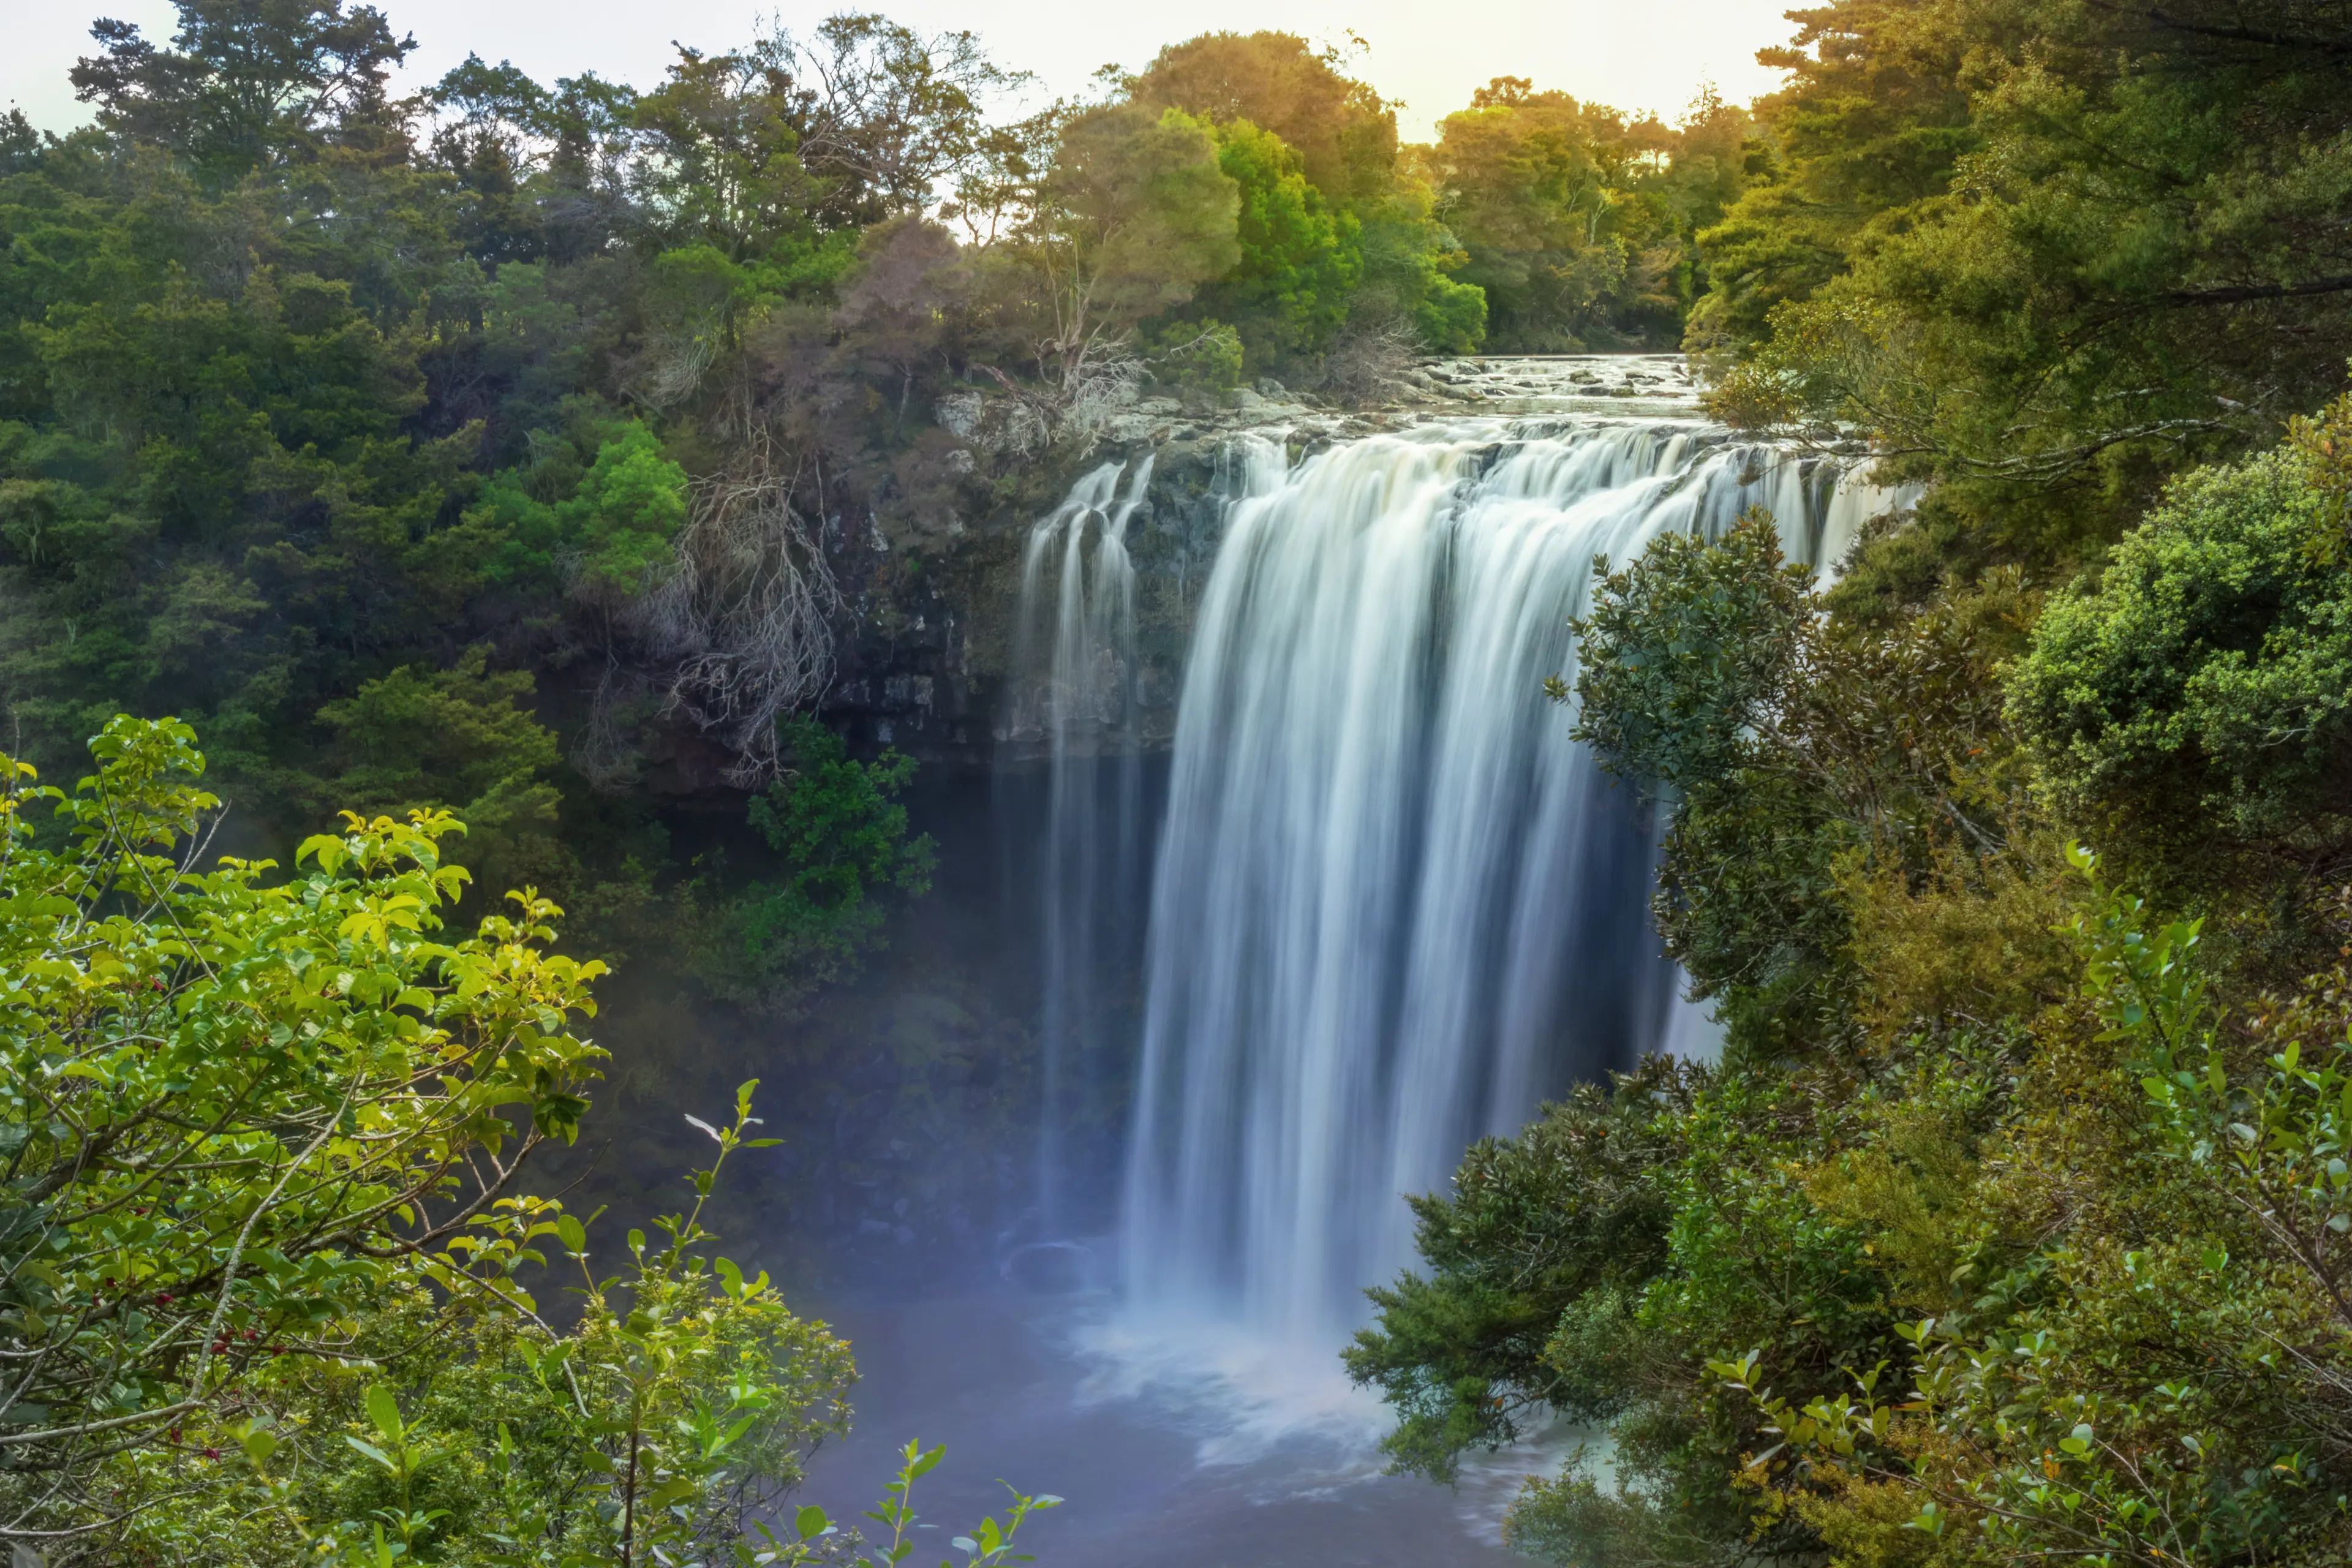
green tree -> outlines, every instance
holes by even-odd
[[[1230,270],[1238,259],[1236,186],[1219,166],[1215,142],[1208,126],[1174,109],[1158,111],[1132,103],[1087,109],[1058,127],[1051,164],[1040,171],[1028,219],[1003,255],[1024,298],[1013,326],[1042,375],[1052,416],[1125,389],[1138,370],[1129,337],[1143,322],[1191,300],[1202,285]]]
[[[549,888],[572,882],[578,867],[557,839],[560,793],[547,779],[560,759],[555,736],[532,716],[533,678],[529,671],[489,671],[488,647],[476,644],[446,670],[426,671],[405,666],[319,710],[317,721],[335,736],[324,760],[336,772],[316,791],[321,799],[344,799],[367,815],[402,816],[419,808],[449,810],[467,826],[465,845],[451,849],[481,880],[499,885],[529,880]]]
[[[1673,344],[1706,284],[1695,236],[1717,219],[1746,178],[1738,146],[1748,117],[1703,92],[1683,125],[1670,128],[1653,117],[1635,120],[1506,76],[1475,91],[1471,106],[1444,119],[1435,146],[1416,152],[1435,190],[1435,213],[1467,254],[1462,279],[1486,291],[1496,344],[1522,352]]]
[[[545,1139],[573,1137],[602,1052],[570,1031],[604,965],[547,953],[553,907],[530,895],[465,936],[440,933],[467,874],[442,862],[437,842],[457,826],[446,813],[360,819],[301,846],[306,872],[273,883],[270,863],[230,859],[199,869],[213,800],[187,726],[121,719],[92,742],[100,769],[69,795],[36,784],[27,765],[10,759],[0,816],[8,1194],[0,1324],[15,1365],[6,1531],[88,1531],[116,1520],[106,1479],[120,1458],[233,1423],[246,1391],[286,1355],[337,1357],[385,1300],[429,1284],[455,1302],[528,1304],[510,1278],[520,1226],[541,1207],[515,1186],[523,1160]],[[48,802],[62,818],[63,842],[36,832],[27,809]]]
[[[2347,44],[2341,18],[2287,5],[2168,10],[1853,4],[1807,22],[1848,83],[1816,106],[1839,126],[1839,161],[1870,195],[1871,218],[1843,241],[1809,234],[1818,205],[1806,202],[1777,233],[1827,267],[1766,312],[1767,338],[1726,383],[1722,411],[1742,420],[1860,428],[1881,441],[1895,473],[1945,481],[1931,508],[1945,521],[1939,549],[1964,576],[1991,558],[2052,568],[2078,561],[2121,532],[2174,472],[2273,441],[2287,418],[2326,397],[2352,351],[2352,319],[2340,305],[2352,279],[2334,221],[2352,186],[2352,134],[2332,65]],[[1719,252],[1712,272],[1734,294],[1746,263]],[[1874,183],[1889,175],[1923,193],[1882,204]]]
[[[1934,921],[1946,893],[2000,899],[2041,884],[2056,851],[2033,824],[2026,771],[2004,726],[1995,666],[2018,647],[2035,603],[2014,573],[1989,578],[1973,595],[1944,596],[1893,627],[1827,615],[1805,569],[1786,565],[1771,519],[1753,511],[1720,542],[1663,534],[1634,563],[1603,579],[1582,622],[1576,689],[1551,682],[1554,700],[1577,701],[1576,731],[1599,750],[1604,768],[1654,794],[1668,814],[1654,913],[1668,951],[1690,973],[1696,996],[1717,1000],[1734,1053],[1815,1049],[1826,1030],[1846,1028],[1861,1000],[1857,942],[1872,942],[1863,913]],[[2044,976],[2007,936],[2011,958],[1969,1005],[2031,1006]],[[1952,928],[1933,940],[1966,944],[1977,940]],[[1906,984],[1928,984],[1928,967],[1908,969]]]
[[[635,123],[660,152],[649,167],[654,218],[667,247],[707,246],[736,264],[754,259],[781,242],[804,237],[814,229],[810,213],[821,187],[798,159],[799,132],[790,115],[794,85],[784,62],[757,50],[707,54],[682,47],[664,83],[634,105]]]
[[[845,1429],[848,1346],[786,1307],[771,1281],[713,1252],[703,1209],[729,1157],[759,1146],[747,1082],[723,1127],[688,1119],[718,1146],[687,1210],[630,1235],[618,1269],[592,1269],[587,1225],[524,1185],[524,1163],[547,1139],[572,1140],[605,1052],[572,1032],[604,965],[551,954],[553,905],[525,892],[468,935],[444,931],[467,875],[438,853],[460,825],[444,811],[362,819],[304,842],[290,879],[264,860],[202,864],[217,807],[187,726],[119,718],[90,746],[99,769],[69,793],[39,784],[28,763],[0,762],[0,1348],[12,1364],[0,1540],[85,1561],[226,1561],[294,1568],[436,1561],[546,1568],[718,1558],[808,1564],[864,1547],[812,1507],[775,1519],[815,1444]],[[582,1307],[570,1329],[550,1327],[525,1282],[554,1246],[579,1268]],[[909,1488],[940,1456],[912,1444],[877,1519],[890,1563],[910,1548]],[[1058,1499],[1013,1496],[1003,1524],[990,1518],[958,1542],[971,1564],[1007,1562],[1021,1523]]]
[[[2198,470],[2176,481],[2145,523],[2124,537],[2095,580],[2054,597],[2010,680],[2009,714],[2070,814],[2147,869],[2172,866],[2225,877],[2251,853],[2331,869],[2352,837],[2352,594],[2336,552],[2347,491],[2322,455],[2352,424],[2352,401],[2339,401],[2306,439],[2236,464]]]
[[[1829,652],[1814,628],[1810,572],[1785,563],[1771,519],[1752,511],[1723,541],[1663,534],[1636,561],[1598,584],[1590,616],[1578,624],[1580,657],[1573,692],[1556,680],[1548,688],[1555,701],[1575,702],[1577,735],[1596,748],[1604,767],[1667,804],[1667,850],[1654,910],[1669,952],[1689,972],[1696,997],[1721,998],[1736,1049],[1785,1049],[1784,1021],[1808,1013],[1843,979],[1843,952],[1851,936],[1850,910],[1833,892],[1837,857],[1853,848],[1862,834],[1806,754],[1805,699]]]
[[[1237,262],[1200,295],[1200,309],[1234,323],[1259,364],[1312,353],[1325,345],[1346,319],[1362,270],[1359,222],[1350,212],[1332,212],[1319,192],[1307,183],[1297,153],[1273,134],[1240,119],[1217,127],[1218,165],[1238,190]]]
[[[1669,1119],[1687,1102],[1691,1085],[1668,1064],[1654,1060],[1607,1086],[1583,1085],[1517,1138],[1484,1140],[1465,1155],[1451,1194],[1415,1195],[1416,1245],[1424,1267],[1370,1293],[1379,1323],[1359,1332],[1343,1358],[1352,1379],[1377,1386],[1399,1419],[1381,1447],[1402,1468],[1452,1481],[1463,1452],[1516,1441],[1529,1417],[1549,1413],[1584,1422],[1606,1422],[1622,1412],[1628,1393],[1589,1365],[1565,1365],[1549,1349],[1571,1311],[1595,1341],[1622,1327],[1634,1294],[1662,1263],[1672,1207],[1656,1177],[1679,1151]]]
[[[1789,73],[1788,84],[1755,105],[1759,133],[1741,149],[1746,185],[1717,223],[1697,234],[1712,288],[1689,323],[1689,346],[1706,352],[1749,346],[1767,337],[1773,307],[1811,297],[1882,235],[1898,233],[1947,189],[1958,159],[1977,145],[1969,100],[1959,78],[1961,45],[1947,16],[1936,8],[1846,0],[1790,14],[1800,27],[1790,44],[1759,52],[1759,60]]]
[[[1642,784],[1679,796],[1723,778],[1756,756],[1762,730],[1784,706],[1791,682],[1801,679],[1800,637],[1812,610],[1812,572],[1783,559],[1776,527],[1768,514],[1752,510],[1719,542],[1681,532],[1660,535],[1628,569],[1605,576],[1589,616],[1575,624],[1584,652],[1575,683],[1578,738],[1597,748],[1605,766]],[[1549,689],[1557,701],[1570,693],[1556,681]]]
[[[0,439],[17,523],[0,565],[13,601],[0,641],[0,679],[27,725],[34,754],[55,755],[123,707],[204,715],[232,778],[268,778],[315,703],[345,691],[387,647],[414,646],[457,616],[467,585],[463,557],[438,547],[480,428],[416,429],[429,398],[414,308],[422,278],[447,257],[441,235],[398,203],[412,188],[396,181],[363,207],[355,237],[415,259],[378,268],[365,243],[317,255],[310,214],[340,198],[336,190],[250,184],[213,200],[168,167],[126,197],[106,174],[62,154],[7,182],[0,223],[33,245],[0,274],[0,293],[19,322],[12,417]],[[202,259],[221,244],[243,259],[225,271]]]
[[[705,910],[688,905],[697,927],[692,952],[696,972],[721,997],[764,1011],[789,1012],[801,1005],[817,986],[853,975],[866,954],[879,947],[893,902],[926,893],[936,856],[929,836],[908,838],[907,811],[895,798],[914,775],[913,760],[887,751],[870,763],[851,759],[841,738],[803,716],[779,727],[788,771],[750,803],[749,820],[782,862],[781,878],[758,881]]]
[[[413,38],[394,36],[380,10],[339,0],[184,0],[171,48],[157,48],[132,24],[102,19],[91,29],[102,51],[78,62],[71,76],[79,99],[99,103],[102,124],[129,139],[168,147],[224,181],[289,154],[299,156],[335,144],[365,153],[396,149],[402,120],[388,93],[389,76],[415,47]]]
[[[1347,290],[1349,317],[1374,332],[1403,321],[1431,351],[1474,353],[1484,339],[1486,301],[1475,287],[1452,278],[1467,259],[1432,215],[1432,195],[1400,155],[1394,106],[1345,70],[1346,56],[1337,49],[1315,50],[1297,36],[1272,32],[1240,34],[1220,32],[1168,47],[1125,87],[1134,100],[1146,106],[1173,108],[1221,128],[1246,121],[1294,151],[1306,184],[1339,226],[1353,218],[1361,262]]]
[[[1135,101],[1152,108],[1173,108],[1220,127],[1246,121],[1296,151],[1306,181],[1341,209],[1381,201],[1392,179],[1399,147],[1394,110],[1369,85],[1340,69],[1346,57],[1336,49],[1316,50],[1296,35],[1263,30],[1249,35],[1218,31],[1163,47],[1146,69],[1126,85]]]
[[[2245,1560],[2324,1563],[2344,1549],[2342,1512],[2327,1494],[2342,1456],[2317,1435],[2341,1404],[2344,1298],[2332,1236],[2347,1184],[2329,1152],[2340,1146],[2348,1034],[2343,963],[2274,1002],[2238,1043],[2215,1031],[2197,921],[2158,922],[2143,900],[2099,884],[2091,854],[2070,847],[2069,860],[2093,883],[2089,907],[2074,921],[2091,1026],[2116,1051],[2071,1092],[2096,1094],[2115,1113],[2101,1205],[2123,1243],[2065,1234],[2010,1249],[2010,1266],[1969,1305],[1894,1330],[1911,1349],[1868,1370],[1845,1366],[1838,1392],[1789,1397],[1764,1387],[1778,1345],[1708,1364],[1710,1377],[1759,1416],[1785,1460],[1750,1462],[1755,1482],[1847,1551],[1867,1542],[1872,1560],[1968,1561],[1985,1550],[2004,1557],[2063,1553],[2186,1563]],[[1890,1361],[1906,1364],[1905,1387],[1886,1383]],[[1888,1552],[1892,1525],[1916,1543]]]
[[[1501,79],[1477,92],[1471,108],[1446,117],[1430,157],[1440,192],[1436,214],[1469,253],[1463,278],[1486,293],[1492,334],[1516,348],[1540,352],[1580,349],[1597,327],[1603,342],[1611,341],[1608,309],[1634,279],[1637,257],[1620,223],[1618,177],[1606,164],[1622,135],[1613,113],[1586,110],[1563,93],[1535,93],[1523,79]]]
[[[688,517],[688,480],[683,467],[665,455],[658,436],[640,420],[605,426],[583,470],[569,452],[493,478],[466,518],[468,531],[481,541],[489,581],[523,586],[565,584],[572,595],[590,604],[608,607],[634,601],[660,582],[674,563],[673,542]],[[533,492],[561,489],[575,474],[570,494],[547,501]]]

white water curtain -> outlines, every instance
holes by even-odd
[[[1735,441],[1708,426],[1598,425],[1543,435],[1469,420],[1331,447],[1291,468],[1273,443],[1253,445],[1200,610],[1182,693],[1151,911],[1146,1030],[1122,1207],[1123,1270],[1131,1304],[1145,1310],[1210,1315],[1278,1340],[1328,1348],[1364,1317],[1360,1290],[1411,1261],[1411,1216],[1400,1195],[1442,1186],[1474,1138],[1512,1131],[1575,1079],[1664,1043],[1677,1005],[1638,899],[1590,897],[1599,879],[1650,848],[1540,683],[1574,671],[1569,619],[1585,610],[1596,553],[1623,563],[1665,530],[1720,532],[1749,505],[1770,507],[1795,559],[1835,555],[1885,498],[1835,466]],[[1616,953],[1604,973],[1578,973],[1579,955]],[[1612,1035],[1616,1062],[1589,1058]]]

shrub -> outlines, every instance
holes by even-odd
[[[2122,539],[2095,584],[2054,598],[2010,680],[2008,710],[2060,805],[2142,867],[2166,862],[2191,878],[2210,874],[2200,850],[2281,852],[2303,860],[2333,858],[2352,840],[2352,579],[2322,549],[2338,500],[2313,454],[2290,446],[2235,465],[2202,468],[2177,482],[2145,524]]]

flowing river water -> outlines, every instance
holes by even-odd
[[[1654,837],[1642,811],[1599,772],[1542,682],[1575,672],[1570,621],[1587,608],[1598,556],[1623,563],[1664,531],[1718,534],[1751,506],[1770,510],[1790,557],[1829,571],[1869,518],[1900,502],[1848,462],[1754,444],[1705,422],[1676,391],[1626,395],[1627,361],[1573,360],[1456,366],[1465,405],[1376,434],[1304,446],[1280,425],[1232,438],[1213,570],[1198,595],[1168,756],[1149,757],[1138,705],[1136,530],[1150,526],[1151,457],[1105,462],[1034,528],[1024,559],[1014,728],[1045,738],[1045,809],[1023,845],[1038,882],[1043,1116],[1035,1159],[1037,1200],[992,1292],[835,1315],[859,1345],[860,1436],[818,1466],[814,1492],[838,1505],[904,1434],[943,1438],[964,1462],[933,1498],[943,1521],[991,1503],[994,1476],[1074,1499],[1034,1528],[1045,1562],[1090,1564],[1467,1563],[1502,1554],[1496,1523],[1520,1476],[1558,1465],[1559,1443],[1475,1464],[1454,1491],[1380,1474],[1378,1404],[1344,1383],[1336,1352],[1370,1315],[1362,1292],[1412,1262],[1409,1194],[1440,1188],[1472,1140],[1518,1129],[1546,1098],[1650,1051],[1708,1049],[1707,1022],[1680,996],[1645,915]],[[1066,1149],[1090,1074],[1124,1063],[1124,1151],[1113,1168],[1076,1169]],[[1121,1013],[1094,994],[1124,952],[1139,954],[1140,1005]]]

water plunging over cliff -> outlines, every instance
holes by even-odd
[[[1411,1216],[1400,1195],[1442,1186],[1470,1141],[1517,1130],[1545,1097],[1665,1042],[1678,1005],[1639,895],[1649,840],[1539,688],[1546,675],[1573,675],[1570,619],[1585,609],[1596,553],[1624,562],[1663,531],[1720,531],[1751,504],[1771,509],[1793,558],[1832,563],[1888,498],[1832,464],[1748,444],[1696,423],[1528,425],[1458,418],[1328,447],[1292,467],[1276,441],[1255,440],[1194,623],[1150,907],[1146,1014],[1119,1229],[1129,1303],[1144,1311],[1203,1316],[1327,1353],[1364,1314],[1360,1292],[1411,1260]],[[1107,469],[1080,487],[1111,495]]]
[[[1063,503],[1033,528],[1024,557],[1015,668],[1033,678],[1016,695],[1011,731],[1018,737],[1042,732],[1048,758],[1047,816],[1039,875],[1042,915],[1041,1114],[1037,1154],[1037,1233],[1049,1243],[1064,1236],[1064,1146],[1074,1074],[1100,1054],[1101,1010],[1094,984],[1129,938],[1143,906],[1141,776],[1137,731],[1133,566],[1127,548],[1127,529],[1149,486],[1153,463],[1148,456],[1133,465],[1104,464],[1080,480]]]

